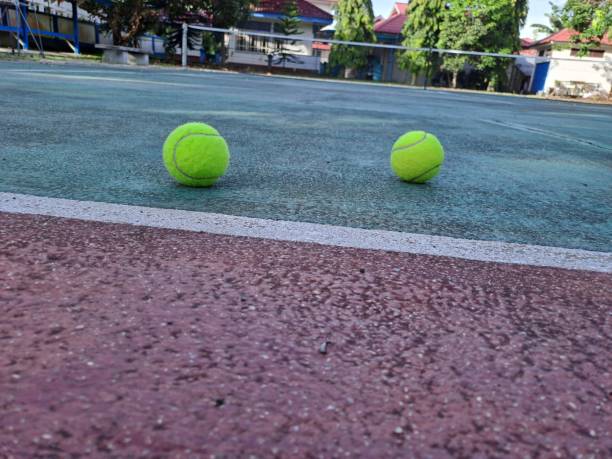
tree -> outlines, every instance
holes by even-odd
[[[114,0],[107,2],[98,2],[94,0],[85,0],[79,6],[94,15],[100,18],[102,22],[102,30],[109,31],[112,35],[114,45],[136,46],[138,37],[149,29],[157,20],[157,12],[151,8],[147,0]]]
[[[257,4],[259,0],[205,0],[207,3],[205,10],[211,19],[214,26],[221,28],[231,28],[236,26],[247,19],[253,6]],[[225,40],[225,35],[222,33],[214,33],[215,40],[217,45],[225,59],[227,56],[227,52]]]
[[[429,48],[436,47],[439,40],[440,26],[447,12],[446,7],[445,0],[414,0],[408,4],[407,19],[403,26],[402,33],[403,38],[402,45],[411,48]],[[418,73],[425,69],[432,63],[430,53],[421,51],[403,51],[398,58],[398,62],[400,67],[410,71],[413,75],[413,79],[412,83],[415,84]]]
[[[154,28],[158,29],[168,38],[171,45],[181,36],[178,30],[181,23],[191,17],[198,17],[204,14],[213,20],[215,25],[221,27],[234,27],[248,16],[250,9],[258,0],[110,0],[106,2],[99,2],[95,0],[85,0],[79,4],[85,10],[101,19],[103,29],[111,32],[114,44],[119,45],[136,45],[138,37],[143,33]],[[192,36],[189,42],[193,42]]]
[[[248,18],[252,7],[258,3],[258,0],[205,0],[207,6],[205,9],[211,16],[214,26],[224,28],[229,28],[234,27]]]
[[[469,51],[484,51],[481,48],[483,39],[489,30],[478,15],[474,15],[470,10],[466,0],[456,1],[451,5],[449,5],[449,9],[440,25],[439,36],[437,46],[444,48]],[[458,55],[448,54],[442,56],[443,62],[441,67],[452,74],[452,87],[456,88],[458,85],[458,79],[459,73],[465,69],[467,65],[477,66],[478,60],[467,54],[460,54]]]
[[[539,33],[543,33],[548,35],[552,34],[561,30],[565,27],[563,23],[562,14],[562,8],[554,3],[549,1],[551,12],[544,15],[548,18],[549,25],[536,23],[531,25],[531,27],[535,32]]]
[[[282,19],[280,25],[280,31],[284,36],[298,35],[300,30],[300,24],[299,13],[296,0],[286,0]],[[277,43],[278,49],[276,53],[276,60],[273,62],[277,65],[282,63],[284,67],[287,62],[298,62],[297,58],[292,53],[293,49],[292,47],[296,44],[296,40],[278,40]]]
[[[439,48],[507,54],[520,50],[519,30],[526,18],[527,3],[514,0],[455,0],[445,16],[440,28]],[[488,56],[454,55],[448,54],[443,57],[442,68],[451,72],[453,76],[453,85],[456,86],[459,73],[468,65],[482,72],[486,89],[500,89],[505,80],[507,67],[509,63],[507,59]]]
[[[339,0],[336,12],[336,30],[334,36],[337,40],[357,42],[376,42],[376,37],[374,31],[374,20],[373,9],[371,0]],[[345,77],[348,78],[354,76],[355,71],[366,66],[369,50],[365,47],[350,45],[333,45],[329,63],[333,66],[345,66]]]
[[[564,26],[579,33],[572,37],[572,41],[580,46],[580,55],[585,55],[589,49],[599,46],[604,35],[612,36],[612,2],[609,0],[568,0],[561,11],[561,16]]]
[[[187,1],[179,0],[150,0],[151,6],[160,12],[160,20],[157,25],[156,32],[165,38],[164,42],[166,57],[172,60],[176,53],[177,48],[182,47],[183,32],[182,27],[182,23],[201,22],[208,20],[208,14],[206,8],[209,8],[209,0],[191,0]],[[187,42],[188,49],[194,49],[202,44],[203,34],[199,31],[192,29],[188,29]]]
[[[167,56],[171,57],[176,53],[176,48],[182,46],[182,22],[212,22],[215,26],[227,28],[233,27],[247,18],[251,8],[258,0],[150,0],[150,5],[162,15],[163,19],[158,25],[158,33],[165,37],[165,48]],[[203,33],[192,28],[188,29],[187,44],[189,49],[194,49],[200,46],[206,49],[207,54],[219,48],[223,48],[223,34],[213,34],[212,41],[209,33]]]

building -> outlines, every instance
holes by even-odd
[[[309,0],[311,4],[333,15],[336,8],[339,0]]]
[[[61,2],[41,0],[18,1],[12,0],[0,0],[0,47],[28,49],[35,50],[40,47],[42,42],[43,49],[64,50],[79,53],[82,47],[93,47],[99,40],[99,31],[97,21],[85,11],[77,7],[77,1],[65,1]]]
[[[249,34],[250,31],[254,32],[281,33],[280,22],[284,15],[285,0],[260,0],[250,15],[248,20],[239,26],[240,30],[246,33],[229,36],[228,45],[228,57],[227,62],[233,64],[259,66],[268,66],[270,55],[272,65],[292,69],[319,72],[321,63],[320,50],[316,49],[312,42],[298,41],[293,44],[268,37]],[[333,23],[333,15],[306,0],[297,0],[297,4],[300,22],[299,35],[305,38],[313,38],[324,27]],[[289,52],[295,58],[280,62],[275,56],[283,49]]]
[[[568,29],[563,29],[535,42],[530,43],[526,48],[533,55],[538,57],[531,85],[531,92],[563,96],[584,97],[597,97],[608,98],[612,97],[612,41],[609,36],[605,35],[599,46],[590,50],[584,58],[579,57],[579,48],[571,42],[571,38],[578,33]]]
[[[374,26],[374,31],[379,43],[398,45],[402,43],[402,30],[407,18],[407,13],[408,3],[396,2],[393,7],[392,11],[386,19],[377,20]],[[417,75],[413,75],[409,72],[402,69],[397,65],[397,51],[392,49],[378,49],[375,53],[378,62],[381,68],[380,73],[382,81],[419,84],[423,81],[421,76],[420,80]]]
[[[95,44],[112,44],[112,37],[108,34],[102,33],[100,29],[100,20],[77,6],[78,1],[19,0],[20,8],[16,9],[16,0],[0,0],[0,48],[17,48],[34,51],[38,51],[40,46],[47,51],[71,51],[77,54],[83,52],[96,52]],[[164,42],[162,38],[151,34],[144,34],[139,40],[140,47],[154,55],[161,56],[164,52]]]
[[[508,69],[508,88],[514,92],[549,94],[580,97],[612,97],[612,40],[606,35],[602,41],[600,46],[589,51],[588,55],[582,58],[578,55],[578,49],[570,40],[577,32],[565,29],[539,40],[521,39],[521,48],[520,55]],[[402,40],[402,29],[409,13],[408,4],[397,2],[386,19],[376,21],[374,29],[379,43],[400,44]],[[374,55],[382,69],[380,73],[382,81],[388,81],[415,84],[423,84],[423,75],[413,75],[397,66],[397,51],[389,49],[377,49]]]
[[[408,3],[395,2],[391,12],[387,18],[377,18],[375,23],[374,30],[379,41],[383,43],[399,44],[402,40],[402,30],[407,18],[407,13]]]

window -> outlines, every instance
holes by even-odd
[[[236,41],[236,51],[268,54],[271,50],[270,39],[267,37],[262,37],[250,35],[238,35]]]
[[[237,42],[236,47],[238,51],[245,51],[246,49],[246,38],[243,36],[241,35],[237,37]]]

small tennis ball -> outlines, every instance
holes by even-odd
[[[404,181],[414,183],[424,183],[434,177],[438,174],[444,160],[444,153],[443,148],[439,141],[434,135],[421,131],[412,131],[400,136],[393,146],[390,159],[391,166],[396,175]]]
[[[227,143],[217,130],[207,124],[192,122],[180,126],[170,133],[163,146],[163,161],[170,175],[183,185],[202,187],[212,186],[225,172],[229,164],[230,155]]]

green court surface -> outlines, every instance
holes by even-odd
[[[0,191],[54,197],[213,212],[270,219],[333,224],[347,226],[612,252],[612,107],[501,96],[223,73],[152,69],[132,70],[109,67],[0,62]],[[214,125],[228,141],[232,155],[229,173],[212,189],[191,189],[173,183],[161,161],[161,146],[169,131],[187,121],[201,121]],[[441,174],[428,185],[409,185],[394,178],[388,163],[391,146],[397,137],[409,130],[425,130],[436,134],[446,148],[447,159]]]

